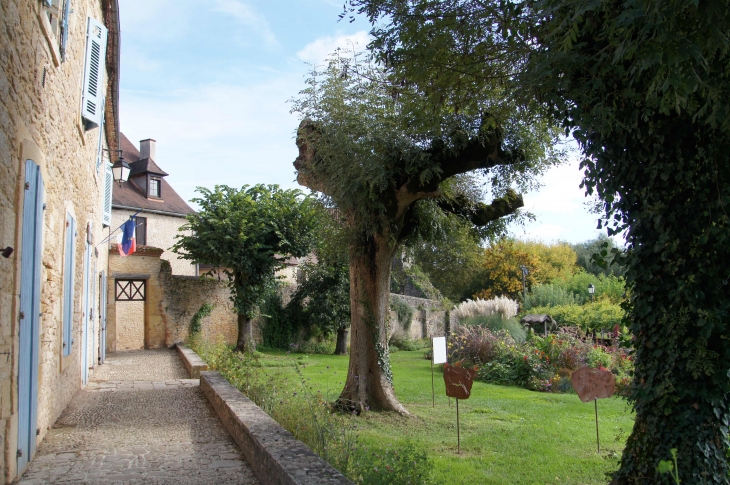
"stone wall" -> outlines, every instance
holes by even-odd
[[[448,330],[448,312],[442,309],[442,303],[438,301],[391,293],[391,299],[398,299],[410,305],[414,310],[410,325],[407,330],[402,327],[398,321],[397,314],[390,309],[388,316],[390,324],[390,335],[404,335],[412,339],[424,339],[433,336],[444,336]]]
[[[139,301],[121,301],[116,303],[115,311],[116,313],[116,350],[137,350],[144,349],[145,339],[144,340],[145,330],[145,302]]]
[[[186,222],[185,217],[162,215],[164,214],[150,213],[143,210],[138,216],[147,218],[147,245],[154,247],[163,249],[164,251],[161,258],[170,262],[173,274],[178,275],[197,276],[197,265],[187,260],[181,259],[177,254],[172,252],[170,248],[176,241],[175,236],[181,233],[177,230]],[[120,209],[113,209],[112,214],[112,228],[117,228],[137,211],[133,211]]]
[[[235,344],[237,336],[237,315],[230,300],[230,290],[225,281],[210,277],[192,277],[180,276],[171,274],[169,267],[163,264],[160,279],[165,300],[160,303],[164,310],[166,326],[166,345],[170,346],[176,343],[184,342],[189,335],[193,316],[206,302],[213,305],[212,313],[201,320],[201,334],[206,340],[217,341],[222,338],[227,344]]]
[[[131,317],[123,315],[124,307],[118,306],[115,297],[115,290],[116,278],[146,280],[146,297],[143,326],[144,330],[144,348],[160,348],[166,345],[166,317],[159,303],[163,298],[163,290],[160,283],[161,249],[147,246],[139,248],[135,253],[125,257],[120,256],[115,244],[109,251],[109,265],[107,323],[107,351],[112,352],[124,349],[118,345],[121,336],[123,341],[124,330],[121,325],[123,321],[129,322]]]
[[[39,165],[45,185],[42,248],[40,344],[39,349],[37,439],[39,443],[81,384],[81,341],[84,246],[87,223],[92,223],[91,235],[97,245],[105,235],[101,224],[103,176],[96,167],[100,129],[84,130],[80,118],[81,90],[85,58],[86,16],[102,19],[102,3],[98,0],[74,0],[70,23],[65,62],[61,62],[57,40],[40,1],[4,0],[0,4],[0,141],[0,249],[10,246],[16,249],[10,258],[0,258],[0,482],[9,482],[17,476],[18,388],[17,382],[19,354],[18,337],[20,278],[25,160],[31,159]],[[78,228],[74,292],[73,333],[75,340],[70,357],[62,357],[62,311],[65,216],[68,211],[75,216]],[[107,259],[106,250],[92,256],[94,321],[90,323],[99,331],[98,292],[99,272],[106,268]],[[90,337],[89,358],[97,346],[98,332]]]
[[[210,341],[217,341],[222,338],[227,344],[235,344],[237,335],[237,318],[230,300],[230,291],[225,281],[216,278],[174,275],[169,261],[160,258],[164,254],[161,249],[144,246],[129,256],[121,257],[115,247],[111,249],[109,258],[110,274],[108,291],[107,344],[109,351],[127,350],[139,340],[139,327],[143,328],[144,335],[143,348],[170,347],[177,343],[184,342],[189,335],[193,315],[206,303],[214,305],[211,314],[201,320],[201,334]],[[143,313],[128,306],[131,302],[115,302],[115,278],[126,279],[142,279],[146,281],[146,300]],[[254,338],[260,341],[258,327],[254,324]],[[138,329],[135,335],[128,334],[130,329]]]

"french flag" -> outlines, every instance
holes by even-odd
[[[119,250],[119,254],[122,256],[127,256],[135,252],[136,248],[136,222],[134,219],[130,219],[125,222],[122,228],[122,240],[121,245],[118,246]]]

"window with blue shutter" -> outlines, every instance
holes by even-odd
[[[72,215],[67,213],[66,218],[64,258],[63,289],[63,356],[70,355],[73,343],[72,328],[73,330],[74,298],[75,249],[76,231],[76,222]]]
[[[71,0],[65,0],[63,8],[61,15],[60,24],[61,28],[60,37],[60,42],[59,49],[61,57],[61,62],[65,61],[67,50],[68,37],[69,29],[69,18],[71,10]]]
[[[107,36],[107,30],[105,26],[89,16],[87,22],[87,35],[82,106],[82,116],[85,120],[87,129],[95,128],[100,125],[103,114],[103,100],[105,92],[104,85],[104,76]]]
[[[98,174],[102,165],[104,159],[103,155],[104,123],[105,119],[104,115],[105,103],[105,97],[102,101],[101,114],[100,118],[101,122],[99,128],[99,134],[97,152],[97,159],[96,164],[97,174]]]

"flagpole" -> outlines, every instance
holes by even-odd
[[[94,247],[97,247],[103,244],[109,240],[113,235],[123,227],[126,222],[126,221],[123,223],[112,232],[103,240],[98,244]],[[136,213],[130,216],[130,218],[135,218],[142,210],[143,209],[139,209]]]

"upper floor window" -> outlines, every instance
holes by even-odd
[[[157,177],[150,177],[148,187],[148,197],[155,198],[161,198],[161,179]]]
[[[71,5],[71,0],[43,0],[43,6],[51,28],[51,33],[57,43],[62,63],[65,60],[67,48],[69,25],[69,17],[72,12]]]

